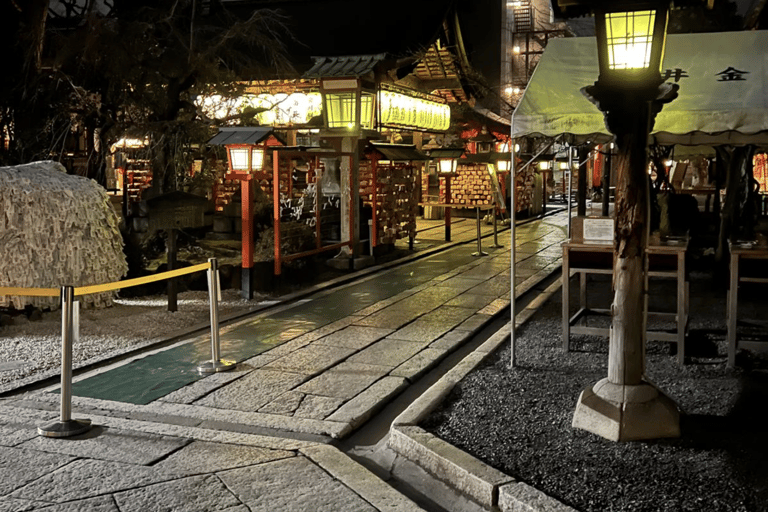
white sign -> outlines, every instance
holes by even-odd
[[[614,238],[614,219],[610,218],[585,218],[583,221],[583,236],[585,242],[596,243],[611,243]]]

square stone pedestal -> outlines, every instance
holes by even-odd
[[[613,441],[624,441],[676,437],[680,435],[678,407],[672,399],[662,393],[650,383],[644,382],[638,385],[620,385],[611,383],[606,378],[581,392],[572,423],[572,427],[583,429]]]

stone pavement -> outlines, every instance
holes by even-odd
[[[209,336],[200,336],[76,378],[73,388],[73,417],[90,419],[94,426],[87,434],[59,439],[39,437],[35,426],[57,419],[60,399],[56,387],[0,400],[0,511],[47,510],[56,511],[199,510],[420,510],[418,506],[328,443],[347,436],[504,310],[510,301],[509,229],[497,234],[501,247],[492,247],[493,237],[481,241],[487,256],[472,256],[479,249],[473,241],[478,230],[474,218],[455,221],[452,230],[453,245],[444,243],[443,221],[420,221],[418,259],[366,274],[345,285],[284,304],[220,329],[222,357],[238,361],[235,370],[200,377],[194,368],[209,355]],[[521,225],[517,230],[516,294],[523,293],[559,267],[567,217],[563,212]],[[484,235],[493,228],[482,224]]]

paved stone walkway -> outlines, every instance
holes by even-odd
[[[37,436],[36,426],[57,418],[60,398],[56,388],[0,400],[0,511],[45,510],[65,511],[190,510],[306,510],[310,511],[419,510],[417,506],[327,442],[350,434],[399,393],[471,337],[509,304],[510,280],[509,256],[510,230],[498,232],[499,247],[492,247],[493,237],[481,241],[487,256],[473,256],[477,244],[460,244],[432,254],[429,246],[445,246],[442,221],[421,221],[418,241],[421,257],[332,290],[323,291],[222,328],[222,357],[238,361],[235,370],[203,377],[193,369],[209,355],[209,340],[203,336],[119,365],[79,377],[74,386],[73,417],[90,419],[95,426],[84,435],[55,439]],[[516,293],[521,293],[559,267],[567,215],[560,213],[517,227]],[[453,223],[453,242],[474,240],[477,230],[474,218]],[[491,233],[492,226],[482,224],[483,234]]]

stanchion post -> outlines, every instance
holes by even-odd
[[[472,252],[472,256],[485,256],[489,253],[483,252],[482,248],[481,235],[481,219],[480,206],[476,207],[477,231],[477,252],[473,253]]]
[[[495,206],[492,211],[493,211],[493,228],[494,242],[492,246],[492,248],[501,248],[504,246],[500,244],[498,242],[498,238],[497,215],[497,210]]]
[[[71,415],[72,375],[72,350],[73,336],[75,328],[73,320],[74,298],[74,287],[65,285],[61,290],[62,332],[62,354],[60,408],[60,416],[59,421],[38,427],[38,434],[47,437],[68,437],[87,432],[91,427],[91,421],[87,419],[72,420]]]
[[[217,260],[213,258],[209,258],[210,267],[208,271],[209,300],[210,304],[211,336],[211,346],[212,360],[199,365],[197,370],[201,373],[213,373],[231,370],[236,366],[234,361],[221,360],[220,355],[219,323],[218,314],[219,287],[218,268]]]

